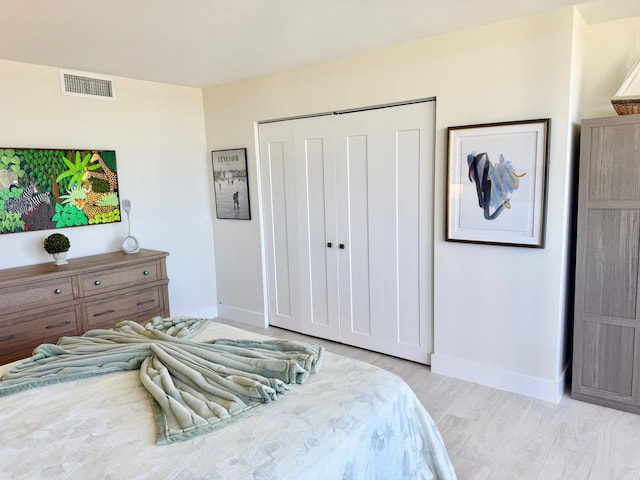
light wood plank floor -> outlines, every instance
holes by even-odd
[[[265,329],[222,319],[216,321],[277,338],[294,339],[322,344],[328,351],[371,363],[397,374],[409,384],[425,406],[440,430],[453,463],[459,480],[557,480],[640,480],[640,416],[574,400],[566,393],[559,405],[454,379],[432,373],[429,367],[389,356],[295,333],[274,327]]]

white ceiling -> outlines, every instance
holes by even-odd
[[[202,87],[255,76],[377,47],[575,4],[589,24],[640,15],[640,0],[297,0],[0,0],[0,58],[96,73],[191,86]]]

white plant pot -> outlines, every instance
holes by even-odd
[[[57,265],[64,265],[68,264],[68,261],[66,260],[67,252],[59,252],[61,253],[56,253],[52,254],[52,255],[55,260],[54,264]]]

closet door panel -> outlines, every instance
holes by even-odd
[[[372,234],[371,249],[373,253],[370,259],[372,310],[372,321],[377,342],[388,353],[395,351],[398,340],[399,320],[399,260],[398,239],[401,233],[398,229],[398,198],[400,194],[398,181],[397,132],[393,116],[396,112],[391,109],[387,111],[374,111],[368,112],[372,118],[368,126],[370,142],[370,161],[372,165],[369,180],[373,191],[378,193],[372,198],[370,221]],[[417,252],[407,252],[416,256]]]
[[[261,183],[263,203],[264,247],[267,254],[265,255],[267,302],[269,324],[295,330],[300,328],[300,307],[297,277],[298,266],[297,255],[297,227],[295,211],[291,211],[290,206],[295,205],[294,150],[292,127],[285,122],[262,124],[259,129],[260,143],[260,153]]]
[[[341,340],[347,342],[354,342],[353,337],[368,337],[372,334],[370,305],[369,246],[370,239],[369,226],[369,205],[367,136],[358,134],[341,138],[341,144],[344,154],[337,163],[337,184],[338,206],[337,225],[339,242],[344,244],[346,248],[338,250],[339,264],[339,305],[341,328]]]
[[[395,110],[391,121],[394,127],[395,149],[395,162],[397,173],[397,206],[396,214],[398,299],[395,325],[389,325],[385,336],[395,339],[388,353],[423,363],[430,363],[430,355],[433,350],[433,261],[433,212],[435,103],[429,102],[403,106],[403,110]]]
[[[431,204],[433,177],[433,105],[429,102],[339,115],[336,119],[336,155],[338,172],[344,170],[346,179],[338,188],[338,197],[349,203],[348,213],[339,213],[338,237],[349,237],[349,250],[340,253],[339,266],[341,283],[349,277],[351,289],[350,306],[341,305],[341,340],[346,343],[426,363],[432,350],[432,304],[431,263],[433,214]],[[368,317],[355,314],[357,308],[368,307]],[[362,214],[354,212],[354,205],[360,206]],[[350,313],[349,322],[342,321]],[[344,290],[341,284],[341,303]]]
[[[343,343],[377,351],[383,351],[384,340],[381,335],[380,320],[388,315],[384,312],[385,298],[392,290],[382,291],[385,283],[389,285],[392,279],[385,277],[383,262],[372,262],[372,258],[381,259],[384,254],[383,243],[384,225],[380,217],[380,206],[387,196],[373,180],[379,174],[375,171],[382,165],[375,163],[376,132],[372,130],[369,112],[356,112],[336,117],[336,160],[338,172],[338,237],[345,246],[338,254],[340,305],[340,338]]]
[[[432,347],[432,295],[434,106],[431,101],[413,104],[264,124],[259,127],[265,240],[267,290],[270,324],[428,364]]]
[[[339,318],[337,300],[338,295],[335,235],[335,213],[336,209],[335,188],[335,169],[333,127],[333,119],[329,117],[312,117],[296,121],[294,127],[297,201],[296,205],[300,262],[299,278],[300,294],[302,304],[301,333],[338,341],[339,333]]]
[[[395,292],[386,298],[391,303],[385,306],[388,317],[382,324],[386,352],[395,355],[428,364],[432,347],[432,269],[431,256],[432,248],[433,216],[431,203],[433,179],[433,103],[421,103],[390,109],[384,117],[385,127],[380,130],[388,149],[380,160],[384,162],[386,169],[378,179],[389,184],[393,179],[395,183],[391,188],[387,187],[393,195],[393,200],[388,196],[382,215],[386,222],[385,255],[385,274],[394,281]]]
[[[420,288],[424,288],[420,278],[420,238],[420,217],[421,209],[420,202],[415,200],[420,198],[420,130],[413,129],[398,132],[396,149],[397,153],[396,158],[398,193],[396,206],[398,254],[397,266],[398,290],[397,318],[403,320],[398,323],[397,339],[400,343],[419,347],[419,342],[421,330],[421,295]]]
[[[301,236],[304,243],[304,251],[308,256],[307,260],[301,262],[302,271],[308,281],[304,283],[310,306],[309,317],[309,323],[326,326],[328,322],[328,297],[327,264],[327,251],[323,244],[326,237],[325,213],[324,176],[324,139],[318,138],[313,138],[304,140],[304,165],[302,170],[305,174],[306,194],[306,207],[302,213],[307,228],[301,230]]]
[[[287,246],[289,243],[287,239],[288,233],[286,214],[287,213],[285,197],[284,146],[281,142],[270,144],[269,175],[269,181],[273,206],[271,210],[271,242],[275,254],[273,267],[275,295],[275,309],[276,315],[291,317],[291,294],[290,290],[289,259]]]

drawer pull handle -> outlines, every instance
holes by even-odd
[[[56,288],[54,292],[56,294],[61,294],[62,292],[63,291],[59,288]]]
[[[0,337],[0,341],[6,341],[11,340],[17,337],[14,335],[7,335],[9,336]]]
[[[99,280],[97,280],[93,283],[97,286],[101,285],[101,281]]]
[[[148,270],[144,270],[146,271],[143,271],[143,275],[147,276],[149,275],[149,271]]]
[[[154,299],[149,299],[151,300],[142,301],[137,303],[137,306],[140,306],[151,303],[155,303],[157,301]]]
[[[56,324],[49,325],[45,328],[50,329],[57,328],[65,326],[70,324],[72,322],[70,321],[66,321]]]
[[[111,309],[106,311],[94,314],[94,317],[97,317],[110,314],[115,312],[115,310]]]

